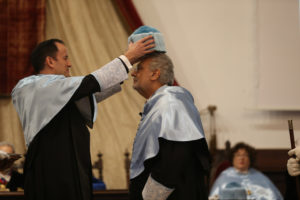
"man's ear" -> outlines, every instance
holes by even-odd
[[[153,72],[153,73],[150,79],[153,80],[158,80],[160,76],[160,69],[155,69]]]
[[[54,62],[53,58],[49,56],[47,56],[45,60],[45,65],[51,68],[53,68]]]

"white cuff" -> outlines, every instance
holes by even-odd
[[[129,72],[132,68],[132,66],[127,57],[123,55],[119,56],[119,58],[125,63],[128,68]]]
[[[117,58],[92,73],[91,74],[95,77],[98,82],[100,86],[101,91],[103,91],[117,84],[119,84],[123,81],[128,78],[128,75],[124,66],[121,60]]]
[[[156,181],[149,175],[148,179],[146,183],[142,192],[143,200],[166,200],[168,197],[174,190],[173,188],[169,188]]]

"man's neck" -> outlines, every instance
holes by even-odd
[[[153,97],[153,95],[159,88],[163,86],[160,82],[159,84],[153,84],[150,90],[149,89],[149,94],[148,92],[147,97],[144,98],[149,99],[152,95]]]
[[[46,65],[45,65],[43,69],[41,70],[40,70],[39,74],[55,74],[53,70],[53,69]]]

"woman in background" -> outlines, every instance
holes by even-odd
[[[252,168],[255,160],[255,152],[254,148],[244,143],[237,143],[232,149],[230,155],[230,161],[232,166],[223,171],[214,183],[209,196],[211,200],[220,199],[244,199],[267,200],[282,200],[283,198],[279,191],[269,179],[265,175],[258,171]]]

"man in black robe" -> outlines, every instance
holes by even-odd
[[[130,44],[128,50],[122,55],[89,75],[82,77],[70,77],[69,70],[71,64],[68,58],[68,53],[63,41],[56,39],[47,40],[39,44],[32,53],[31,57],[31,61],[37,75],[30,76],[20,80],[13,90],[12,94],[13,102],[21,121],[24,132],[25,140],[28,147],[24,168],[25,182],[25,199],[36,200],[88,200],[92,199],[92,173],[90,153],[90,136],[86,125],[92,127],[93,122],[95,121],[96,103],[120,90],[120,84],[128,77],[127,73],[138,58],[152,51],[154,41],[149,37],[139,41],[138,44]]]
[[[130,200],[203,200],[208,198],[208,183],[206,177],[208,176],[210,168],[210,157],[201,122],[198,110],[195,106],[192,95],[185,89],[181,87],[172,86],[174,78],[173,65],[166,53],[156,52],[143,57],[136,70],[131,73],[134,79],[133,88],[138,91],[141,95],[147,99],[141,114],[141,119],[135,139],[133,149],[130,171]]]

